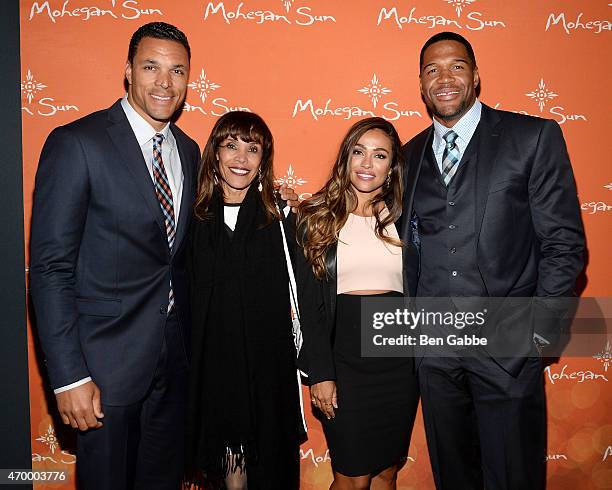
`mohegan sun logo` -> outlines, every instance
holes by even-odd
[[[374,108],[376,108],[379,98],[387,94],[391,93],[391,90],[387,88],[382,86],[376,74],[374,73],[371,80],[369,84],[362,88],[358,89],[358,92],[362,93],[368,96],[372,103]]]
[[[289,164],[288,170],[284,176],[276,179],[276,184],[281,185],[286,184],[289,188],[295,189],[300,186],[308,182],[306,180],[298,177],[297,176],[291,164]]]
[[[218,97],[212,98],[211,94],[222,88],[221,84],[212,81],[203,66],[197,79],[189,83],[188,87],[196,93],[198,98],[198,104],[201,100],[202,105],[192,104],[186,99],[183,108],[183,112],[193,112],[205,115],[220,116],[232,111],[246,111],[251,112],[250,108],[246,106],[233,104],[225,97]]]
[[[460,17],[463,9],[464,8],[470,5],[476,1],[477,0],[444,0],[448,3],[454,7],[456,11],[458,17]]]
[[[40,437],[36,438],[36,440],[48,446],[52,454],[54,454],[56,450],[59,446],[59,443],[53,427],[52,425],[49,425],[48,428]]]
[[[406,27],[422,27],[433,29],[439,26],[455,29],[466,29],[472,31],[479,31],[488,28],[506,28],[507,24],[505,21],[485,18],[483,13],[473,10],[468,11],[468,8],[477,0],[443,0],[444,3],[455,10],[457,18],[449,18],[439,13],[434,14],[428,13],[424,14],[414,6],[404,11],[398,11],[398,7],[394,6],[389,7],[384,5],[379,11],[377,21],[377,26],[388,23],[395,24],[396,27],[402,30]],[[431,2],[427,2],[427,7],[430,7]],[[461,18],[464,13],[465,15],[463,21]]]
[[[38,81],[28,67],[26,75],[21,82],[22,102],[23,100],[22,111],[31,116],[53,116],[60,112],[79,111],[79,109],[76,105],[68,104],[56,104],[54,98],[50,97],[44,97],[37,99],[39,93],[49,87]]]
[[[35,80],[29,68],[25,80],[21,82],[21,91],[28,101],[28,104],[31,104],[32,100],[36,94],[46,88],[47,86]]]
[[[202,68],[200,75],[197,81],[192,82],[188,84],[189,87],[197,91],[203,103],[205,103],[207,97],[211,92],[220,88],[221,86],[218,84],[213,82],[208,79],[204,68]]]
[[[542,76],[535,90],[522,93],[527,97],[536,103],[539,109],[535,114],[525,110],[505,109],[500,102],[492,106],[496,109],[502,109],[521,114],[553,119],[560,125],[570,122],[587,122],[587,117],[583,114],[570,112],[558,103],[559,94],[548,87]],[[554,100],[558,105],[547,107]]]
[[[242,1],[232,6],[228,5],[223,1],[210,1],[205,4],[203,17],[205,21],[209,20],[216,16],[220,16],[226,24],[231,24],[241,22],[249,22],[257,24],[272,23],[283,23],[291,25],[308,26],[321,23],[338,23],[334,16],[315,13],[311,7],[303,5],[293,10],[292,6],[295,0],[280,0],[284,10],[277,11],[266,9],[251,9]]]
[[[32,1],[28,19],[30,21],[36,16],[40,15],[47,16],[51,22],[56,23],[60,20],[71,19],[85,21],[103,17],[117,19],[134,20],[146,16],[163,16],[163,11],[157,8],[142,8],[137,0],[125,0],[121,2],[117,0],[110,0],[110,9],[107,1],[105,7],[98,6],[94,5],[90,6],[77,6],[71,5],[70,0],[64,0],[59,8],[59,1],[54,2],[48,0],[43,2]]]
[[[330,97],[324,102],[315,103],[312,98],[298,98],[295,102],[291,117],[295,118],[298,113],[305,112],[310,114],[314,120],[318,120],[323,117],[338,117],[348,120],[354,118],[373,117],[378,116],[390,121],[395,121],[403,117],[423,117],[419,111],[403,108],[395,101],[387,101],[381,104],[381,98],[389,95],[393,91],[383,85],[378,75],[374,73],[371,80],[356,91],[367,96],[373,107],[372,109],[365,109],[357,105],[348,104],[342,105],[336,105]]]
[[[608,372],[608,368],[612,363],[612,348],[609,340],[605,347],[602,351],[593,356],[594,359],[598,360],[603,363],[604,371]]]
[[[543,112],[546,103],[552,100],[558,96],[558,94],[552,91],[547,88],[543,78],[541,78],[537,89],[525,94],[527,96],[531,98],[536,100],[540,109],[540,112]]]
[[[605,31],[612,31],[612,24],[609,20],[603,19],[584,19],[584,13],[582,12],[572,15],[561,12],[557,14],[552,13],[548,16],[544,30],[548,31],[558,26],[568,35],[569,35],[577,31],[589,31],[595,34],[599,34]],[[608,4],[608,6],[612,6],[612,4]]]

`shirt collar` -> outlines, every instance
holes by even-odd
[[[170,123],[167,123],[161,130],[157,131],[135,110],[129,102],[125,94],[121,101],[121,104],[129,123],[135,135],[139,145],[142,147],[150,141],[156,133],[161,133],[164,137],[164,143],[169,144],[170,148],[174,148],[174,139],[170,129]]]
[[[480,120],[482,107],[482,104],[477,98],[472,106],[460,119],[453,127],[449,128],[443,125],[435,119],[433,119],[434,131],[435,132],[434,139],[440,144],[444,143],[443,137],[448,131],[452,130],[456,132],[458,136],[458,139],[464,143],[469,143],[473,135]]]

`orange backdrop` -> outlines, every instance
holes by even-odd
[[[439,30],[455,30],[468,37],[476,51],[482,82],[481,100],[490,106],[557,120],[563,129],[575,170],[588,240],[589,256],[584,296],[610,296],[609,230],[612,205],[609,146],[610,88],[610,0],[573,1],[569,0],[225,0],[21,0],[21,36],[25,223],[28,230],[35,170],[43,141],[53,128],[111,104],[123,94],[123,72],[130,35],[143,23],[160,20],[175,24],[187,33],[193,50],[190,87],[179,125],[203,146],[215,119],[229,110],[242,109],[258,112],[269,124],[276,139],[276,174],[306,198],[323,184],[343,134],[356,119],[377,114],[394,122],[404,142],[431,123],[418,91],[418,52],[425,40]],[[612,488],[612,423],[609,381],[612,377],[611,343],[603,341],[591,357],[562,359],[545,372],[549,412],[548,470],[549,489]],[[30,379],[33,464],[35,469],[68,469],[70,479],[60,484],[38,484],[35,488],[74,488],[74,442],[51,415],[39,368],[40,356],[30,335]],[[330,464],[320,424],[309,413],[309,439],[302,447],[302,489],[327,489],[331,478]],[[400,474],[399,489],[433,489],[421,417],[415,427],[408,463]]]

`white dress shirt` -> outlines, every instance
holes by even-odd
[[[164,136],[162,144],[162,159],[172,194],[176,225],[178,225],[184,178],[175,138],[169,128],[169,122],[161,131],[156,131],[141,115],[137,113],[127,100],[127,93],[121,101],[121,105],[139,144],[146,165],[152,180],[152,186],[154,185],[153,166],[153,136],[158,133]],[[53,393],[58,394],[92,381],[92,377],[87,377],[68,385],[55,389]]]

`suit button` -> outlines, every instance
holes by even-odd
[[[456,253],[456,249],[457,248],[453,247],[449,250],[452,254]]]
[[[450,201],[447,203],[451,206],[455,206],[455,202],[454,201]]]
[[[163,315],[167,314],[167,307],[165,306],[161,306],[159,310],[160,312],[160,314],[165,314]]]
[[[451,230],[453,230],[457,227],[455,226],[457,225],[451,224],[447,227]]]
[[[451,274],[454,278],[455,277],[458,275],[457,271],[453,270]]]

